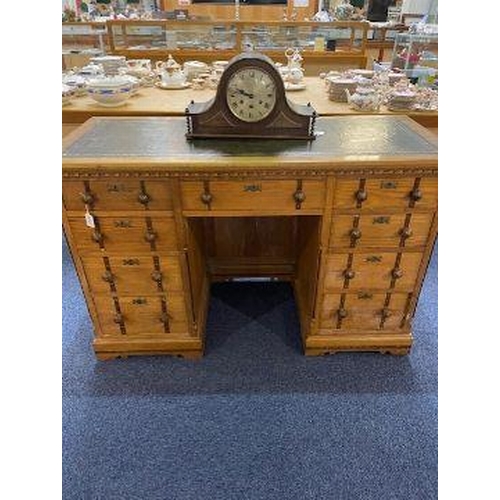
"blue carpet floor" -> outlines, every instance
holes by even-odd
[[[213,286],[207,328],[206,356],[198,362],[166,357],[141,357],[97,363],[91,349],[92,327],[67,248],[63,241],[63,499],[88,500],[236,500],[245,499],[418,500],[437,499],[437,247],[432,258],[414,324],[415,346],[408,357],[344,353],[329,357],[307,358],[300,353],[299,328],[291,290],[287,284],[221,284]]]

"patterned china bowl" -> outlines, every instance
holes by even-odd
[[[102,106],[109,107],[115,107],[124,104],[127,99],[130,98],[134,91],[134,85],[127,76],[112,76],[110,77],[104,77],[96,79],[92,79],[88,81],[88,95]]]

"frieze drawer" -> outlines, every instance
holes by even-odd
[[[420,247],[426,244],[434,217],[433,213],[420,213],[402,214],[373,214],[351,215],[337,215],[333,218],[330,244],[330,248],[337,247]]]
[[[112,251],[118,251],[124,254],[152,251],[176,251],[178,246],[174,218],[168,215],[161,217],[116,217],[94,216],[95,228],[88,227],[83,215],[80,217],[69,217],[69,223],[72,236],[77,247],[81,251],[97,251],[101,250]]]
[[[194,182],[186,181],[182,183],[182,202],[184,211],[252,211],[263,212],[267,210],[278,211],[319,211],[323,209],[325,194],[324,181],[308,180],[286,180],[278,181],[249,179],[244,181],[226,181]]]
[[[153,181],[143,181],[136,179],[119,179],[114,180],[64,181],[62,186],[64,207],[69,211],[84,210],[86,206],[93,211],[143,210],[172,210],[172,198],[169,180]]]
[[[181,270],[181,262],[182,256],[174,254],[169,256],[127,254],[119,256],[83,256],[82,263],[91,292],[101,294],[105,293],[130,294],[149,294],[160,293],[164,291],[180,291],[184,289]]]
[[[350,290],[363,288],[376,289],[391,289],[412,291],[415,285],[423,254],[412,252],[398,253],[376,252],[364,252],[350,254],[331,254],[326,259],[326,265],[324,285],[327,290],[347,288]]]
[[[373,209],[394,208],[403,209],[410,208],[431,210],[437,208],[438,190],[438,178],[425,178],[401,178],[393,179],[389,178],[367,179],[340,179],[336,181],[334,196],[334,209]]]
[[[320,316],[320,329],[327,329],[333,334],[346,330],[392,330],[402,328],[409,300],[411,296],[406,293],[391,293],[389,299],[387,293],[374,293],[366,291],[360,291],[355,293],[335,294],[328,294],[324,295]]]
[[[93,301],[95,305],[102,335],[109,336],[122,336],[126,335],[147,337],[173,334],[189,336],[189,327],[184,297],[181,293],[173,293],[163,296],[143,296],[139,295],[114,297],[108,296],[94,296]]]

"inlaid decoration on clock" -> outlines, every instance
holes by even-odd
[[[222,75],[214,98],[204,103],[191,102],[186,109],[188,138],[240,138],[244,137],[253,138],[314,139],[314,128],[316,113],[310,104],[306,105],[295,104],[286,97],[284,84],[279,72],[270,58],[260,53],[245,53],[237,56],[231,60]]]

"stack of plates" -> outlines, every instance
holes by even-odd
[[[416,102],[417,93],[411,92],[393,92],[389,97],[387,106],[390,111],[409,110],[413,108]]]
[[[329,99],[336,102],[347,102],[347,97],[346,88],[350,93],[354,93],[357,86],[357,82],[353,79],[341,78],[328,78],[329,86],[328,92],[329,94]]]
[[[119,74],[121,68],[126,68],[126,60],[125,56],[103,56],[101,57],[96,57],[91,59],[91,61],[97,64],[101,64],[104,71],[105,75],[110,76],[115,76]]]

